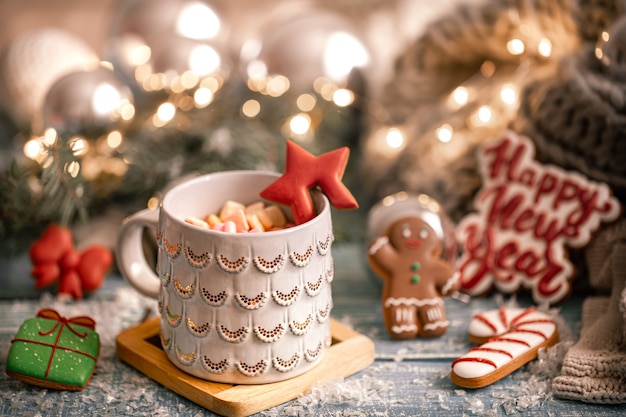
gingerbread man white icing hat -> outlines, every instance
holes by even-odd
[[[391,224],[398,220],[407,217],[418,217],[425,221],[433,230],[441,240],[443,247],[442,256],[447,259],[452,260],[456,259],[457,244],[454,229],[454,225],[447,215],[444,211],[442,206],[433,198],[425,194],[414,194],[406,192],[399,192],[385,197],[370,209],[368,220],[368,234],[372,237],[383,235]]]

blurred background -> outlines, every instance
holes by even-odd
[[[399,192],[424,193],[439,201],[455,222],[472,209],[472,197],[481,184],[473,151],[476,146],[517,123],[521,134],[539,126],[538,117],[556,121],[549,111],[535,114],[550,87],[566,92],[557,82],[570,76],[563,71],[581,71],[570,78],[587,81],[589,71],[611,83],[622,67],[619,52],[624,45],[618,23],[623,11],[620,1],[412,0],[122,0],[2,0],[0,10],[0,254],[9,258],[23,253],[48,223],[72,226],[80,241],[101,239],[110,244],[117,228],[106,226],[143,207],[156,207],[165,187],[188,176],[228,169],[283,169],[284,143],[290,138],[316,155],[343,145],[352,149],[345,180],[359,200],[362,214],[387,195]],[[562,158],[557,164],[609,183],[618,194],[626,186],[623,169],[600,155],[582,167],[578,158]],[[338,239],[361,239],[365,231],[361,216],[336,222]],[[532,135],[558,142],[559,128]],[[553,155],[540,147],[537,153],[549,163]],[[532,101],[524,95],[534,85]]]

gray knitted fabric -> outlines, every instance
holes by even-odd
[[[587,297],[583,305],[583,320],[580,340],[566,353],[560,375],[553,380],[552,389],[556,396],[592,403],[610,404],[615,403],[626,403],[626,256],[626,219],[605,229],[597,237],[587,251],[590,268],[590,281],[599,290],[610,285],[610,296]]]
[[[527,86],[521,100],[520,113],[514,124],[516,130],[532,138],[536,146],[538,159],[546,163],[550,163],[566,169],[580,172],[589,178],[607,183],[622,202],[626,201],[626,121],[626,79],[612,79],[606,69],[593,54],[593,47],[589,46],[578,55],[562,60],[556,74],[549,78],[532,83]]]

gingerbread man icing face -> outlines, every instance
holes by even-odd
[[[391,337],[397,339],[409,339],[417,336],[428,337],[440,336],[446,332],[448,325],[442,296],[458,290],[457,277],[452,266],[440,258],[442,244],[440,239],[426,222],[418,217],[404,217],[393,222],[384,235],[373,240],[369,247],[368,256],[371,267],[384,281],[382,304],[386,326]]]

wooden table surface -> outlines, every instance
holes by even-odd
[[[467,335],[469,321],[475,312],[495,308],[502,302],[502,297],[474,298],[467,304],[448,297],[445,302],[451,325],[447,333],[438,339],[418,339],[402,342],[391,340],[384,329],[380,303],[380,283],[367,267],[362,244],[336,244],[333,248],[335,266],[333,319],[371,338],[375,345],[375,362],[366,369],[347,378],[321,381],[302,397],[256,414],[260,416],[420,416],[453,415],[596,416],[626,416],[626,405],[610,406],[596,405],[558,399],[550,395],[549,380],[558,371],[551,360],[535,361],[491,386],[476,391],[461,389],[449,381],[450,363],[471,348]],[[210,416],[214,414],[162,386],[120,360],[115,353],[115,337],[121,331],[139,323],[147,311],[156,312],[156,303],[137,294],[118,275],[111,275],[97,293],[80,302],[67,302],[47,294],[35,299],[0,299],[0,367],[4,370],[12,338],[23,321],[34,316],[39,308],[55,308],[65,316],[88,314],[95,319],[102,344],[98,365],[90,384],[81,392],[61,392],[30,386],[7,376],[3,371],[0,375],[0,415],[43,416],[83,416],[88,415],[135,416]],[[582,297],[572,297],[558,311],[571,334],[560,328],[566,339],[551,353],[558,356],[577,339],[576,330],[580,320]],[[521,306],[529,305],[529,300],[519,296],[517,301]]]

